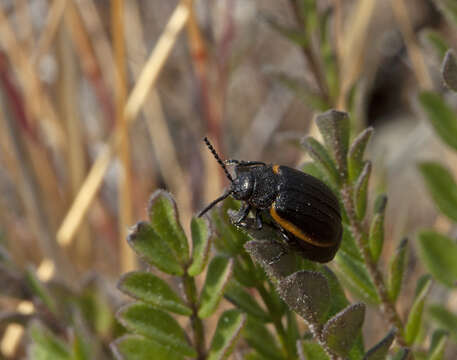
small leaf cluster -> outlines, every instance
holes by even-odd
[[[122,330],[115,323],[113,306],[110,302],[105,288],[99,278],[92,277],[79,286],[78,291],[55,280],[44,283],[39,280],[34,269],[30,267],[23,271],[19,270],[9,259],[9,255],[1,249],[0,276],[3,284],[2,295],[10,300],[14,299],[20,303],[16,311],[5,311],[0,314],[0,328],[4,329],[13,324],[19,324],[25,328],[29,339],[27,350],[28,359],[86,360],[95,358],[100,359],[110,359],[109,342],[113,334]]]
[[[159,189],[151,197],[148,208],[149,221],[140,222],[134,226],[128,237],[128,242],[137,254],[151,267],[157,271],[136,271],[125,274],[120,280],[118,286],[121,291],[137,300],[122,307],[117,314],[117,318],[129,333],[115,340],[111,348],[118,359],[147,359],[154,353],[154,359],[178,359],[191,358],[216,360],[227,358],[233,349],[240,332],[245,324],[246,318],[242,312],[236,309],[227,310],[220,314],[216,330],[207,349],[204,321],[216,312],[233,270],[233,260],[227,256],[221,255],[209,259],[213,234],[206,219],[193,218],[191,224],[192,254],[189,249],[189,242],[179,221],[176,204],[170,194]],[[202,289],[198,292],[195,278],[206,270],[206,277]],[[171,281],[180,283],[181,293],[177,292],[164,278],[166,274],[172,276]],[[192,336],[181,326],[186,318],[190,325]],[[158,277],[157,270],[163,274]]]
[[[457,284],[457,265],[455,261],[457,254],[457,245],[454,239],[445,234],[430,229],[426,229],[419,232],[418,236],[419,254],[422,261],[428,270],[439,283],[450,289],[454,289]],[[440,212],[452,222],[457,223],[457,182],[449,169],[441,163],[434,161],[424,161],[417,165],[429,194]],[[442,141],[452,150],[457,152],[457,110],[447,103],[443,95],[434,91],[425,91],[419,94],[419,102],[431,126]],[[435,359],[443,358],[445,344],[448,337],[455,342],[457,341],[456,315],[437,302],[428,306],[427,312],[429,316],[438,327],[432,342],[435,347]],[[434,34],[434,44],[438,44],[435,48],[439,56],[443,58],[442,67],[442,77],[447,88],[453,92],[457,92],[457,58],[455,52],[448,47],[446,41]],[[436,1],[439,8],[449,21],[450,25],[457,28],[457,8],[453,1]]]

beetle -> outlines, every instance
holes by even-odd
[[[209,141],[205,136],[204,141],[211,152],[223,169],[231,184],[225,192],[202,210],[197,216],[202,216],[215,205],[229,196],[244,202],[241,208],[234,216],[234,223],[240,226],[253,209],[255,216],[255,224],[258,229],[262,228],[262,214],[268,213],[273,221],[273,225],[280,231],[287,244],[298,251],[304,258],[323,263],[331,261],[334,257],[340,245],[343,231],[340,209],[338,200],[330,188],[320,180],[299,170],[284,165],[268,164],[259,161],[221,160]],[[227,170],[226,165],[234,165],[235,179]]]

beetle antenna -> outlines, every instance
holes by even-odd
[[[212,145],[209,141],[207,137],[206,137],[203,139],[207,146],[211,152],[223,169],[228,179],[233,183],[233,179],[229,172],[228,171],[224,163],[220,158],[216,151]]]
[[[202,216],[216,204],[221,201],[228,197],[228,196],[232,194],[232,191],[230,190],[226,192],[221,196],[213,201],[201,211],[200,212],[197,217],[201,217]]]

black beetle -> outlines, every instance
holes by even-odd
[[[342,236],[342,227],[340,210],[338,200],[329,187],[317,178],[295,169],[281,165],[272,165],[257,161],[221,160],[206,137],[204,141],[216,159],[222,167],[231,184],[228,190],[221,196],[212,202],[199,213],[199,218],[216,204],[231,195],[236,199],[245,202],[235,217],[237,225],[241,224],[251,210],[255,210],[255,220],[257,228],[262,228],[262,213],[268,212],[273,220],[273,224],[279,229],[289,245],[296,249],[306,258],[310,260],[324,263],[333,259],[339,247]],[[226,167],[226,163],[235,165],[236,179],[232,178]]]

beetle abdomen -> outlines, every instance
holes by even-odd
[[[307,258],[314,261],[327,262],[333,258],[340,245],[342,233],[342,228],[338,200],[327,186],[319,180],[305,173],[285,166],[275,167],[276,173],[279,177],[278,195],[270,210],[271,216],[286,233],[289,239],[294,242]]]

